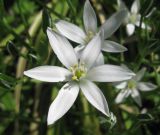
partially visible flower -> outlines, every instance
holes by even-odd
[[[120,103],[124,101],[127,97],[131,95],[131,96],[136,103],[140,106],[142,105],[142,103],[139,91],[151,91],[157,88],[157,86],[149,82],[142,82],[140,81],[144,75],[144,74],[146,70],[145,68],[142,68],[136,75],[132,77],[133,78],[127,81],[125,81],[115,85],[115,86],[117,89],[121,89],[121,90],[117,96],[115,100],[116,103]]]
[[[110,129],[112,129],[115,125],[117,123],[117,119],[115,115],[111,112],[110,115],[110,122],[111,126],[110,124]]]
[[[70,109],[77,97],[80,89],[89,102],[96,108],[108,117],[110,115],[107,102],[102,92],[92,81],[103,82],[112,82],[126,80],[131,78],[135,74],[119,66],[109,65],[103,65],[95,67],[93,65],[99,54],[101,49],[101,38],[99,33],[89,42],[87,46],[84,50],[80,58],[77,57],[75,52],[73,48],[66,38],[48,28],[47,33],[49,40],[50,44],[58,58],[61,62],[66,68],[55,66],[42,66],[34,68],[24,72],[24,74],[30,77],[41,81],[52,82],[67,82],[60,90],[57,96],[54,101],[51,105],[49,109],[48,116],[48,124],[52,124],[60,118]]]
[[[125,4],[122,0],[117,0],[118,6],[118,7],[120,10],[125,9],[127,10],[128,14],[128,16],[126,18],[125,22],[124,22],[126,26],[126,31],[128,35],[129,36],[133,35],[133,34],[135,30],[135,26],[140,27],[140,24],[141,14],[139,13],[140,9],[140,1],[138,0],[134,0],[134,2],[132,4],[130,11],[129,10]],[[146,25],[143,21],[141,24],[141,27],[142,29],[146,29],[151,30],[150,26]]]
[[[69,39],[79,44],[81,44],[74,49],[78,52],[81,52],[92,38],[96,35],[97,32],[102,31],[104,32],[104,36],[102,36],[103,40],[102,44],[102,48],[101,48],[103,51],[115,53],[122,52],[126,51],[128,49],[123,46],[115,42],[108,40],[104,40],[110,37],[119,27],[124,20],[127,15],[127,14],[126,10],[122,10],[116,13],[109,18],[98,30],[97,23],[97,18],[95,12],[90,3],[89,0],[86,0],[84,7],[83,18],[84,26],[84,30],[74,24],[71,23],[63,20],[59,20],[55,25],[56,25],[56,27],[60,33]],[[100,64],[104,64],[103,55],[101,53],[99,57],[100,62],[98,63],[103,62]]]

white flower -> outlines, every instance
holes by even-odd
[[[130,94],[131,96],[138,105],[141,106],[142,104],[142,103],[140,95],[139,90],[142,91],[151,91],[157,88],[157,86],[149,82],[142,82],[140,81],[144,75],[144,74],[146,70],[144,67],[143,69],[142,69],[134,76],[130,80],[126,81],[120,83],[115,85],[117,89],[121,89],[121,90],[117,96],[115,100],[116,103],[120,103],[124,101]]]
[[[84,30],[74,24],[68,22],[63,20],[59,20],[55,25],[56,25],[56,27],[60,33],[69,39],[79,44],[81,44],[74,49],[78,52],[81,52],[85,47],[88,42],[96,35],[97,31],[97,20],[96,15],[89,1],[90,0],[86,0],[84,7],[83,18],[84,26]],[[120,25],[124,20],[127,15],[127,13],[125,10],[121,10],[110,17],[99,29],[99,31],[103,31],[104,32],[104,36],[101,37],[104,39],[102,43],[102,49],[103,51],[116,53],[119,52],[123,52],[127,50],[128,49],[119,44],[115,42],[108,40],[104,40],[110,37],[119,27]],[[100,64],[104,64],[103,55],[101,54],[100,54],[98,63]],[[103,63],[101,63],[102,61]]]
[[[117,0],[118,5],[120,10],[122,9],[126,9],[128,13],[128,17],[126,17],[126,19],[124,23],[126,24],[126,31],[128,35],[129,36],[130,36],[134,33],[135,29],[135,26],[140,27],[140,24],[141,14],[139,13],[140,9],[140,1],[138,0],[134,0],[134,2],[132,4],[130,11],[129,10],[125,4],[122,0]],[[146,29],[150,30],[152,29],[148,26],[143,22],[142,21],[141,27],[142,29]]]
[[[91,104],[105,115],[109,116],[109,111],[107,102],[104,96],[100,90],[92,81],[103,82],[112,82],[126,80],[131,78],[134,74],[130,71],[126,70],[119,66],[109,65],[103,65],[95,67],[93,66],[95,61],[100,53],[101,45],[101,39],[99,34],[89,42],[87,46],[84,50],[80,58],[77,57],[73,48],[66,38],[48,28],[47,33],[49,40],[50,44],[58,58],[61,62],[66,68],[55,66],[40,66],[24,72],[24,74],[30,77],[41,81],[52,82],[67,82],[60,90],[58,95],[50,106],[48,114],[48,124],[52,124],[64,115],[71,107],[76,99],[80,88],[84,95]]]

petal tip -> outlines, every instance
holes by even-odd
[[[85,3],[84,7],[85,6],[88,6],[86,5],[91,6],[91,4],[89,0],[86,0]]]
[[[47,125],[51,125],[54,124],[54,121],[52,121],[48,119],[47,121]]]
[[[23,74],[27,76],[28,76],[28,71],[24,71]]]
[[[105,111],[104,113],[103,111],[104,115],[106,115],[108,118],[110,116],[110,112],[109,111]]]
[[[127,48],[123,46],[123,50],[124,52],[129,50]]]
[[[47,32],[52,32],[52,28],[48,27],[47,28]]]

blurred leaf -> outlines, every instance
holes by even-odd
[[[16,79],[4,74],[0,73],[0,83],[7,88],[11,89],[16,83],[18,81]]]
[[[4,106],[2,106],[4,110],[14,110],[15,104],[14,99],[12,93],[8,92],[7,93],[2,96],[4,97],[1,97],[0,102],[1,100],[1,104]]]
[[[0,73],[0,79],[1,81],[5,81],[10,84],[12,84],[16,83],[17,80],[14,78],[9,76],[2,73]]]
[[[142,8],[141,9],[141,13],[144,17],[145,16],[153,9],[151,9],[153,5],[154,1],[155,0],[145,0],[145,1],[141,7],[144,7]]]
[[[26,16],[30,16],[33,12],[34,14],[34,12],[37,8],[36,3],[35,5],[34,1],[28,0],[19,0],[19,3],[21,7],[21,15],[22,14]],[[19,8],[17,7],[17,3],[15,3],[13,7],[14,10],[16,14],[19,14],[20,12],[19,13]]]
[[[29,55],[32,60],[39,61],[39,57],[35,55],[30,53]]]
[[[48,56],[48,52],[49,54],[48,49],[48,40],[47,42],[44,38],[44,40],[42,39],[39,43],[38,45],[37,43],[36,50],[39,56],[41,61],[44,62]]]
[[[156,81],[159,86],[160,86],[160,74],[156,73]]]
[[[76,16],[76,10],[74,4],[73,6],[73,2],[70,1],[72,0],[67,0],[68,5],[70,8],[74,16]]]
[[[43,9],[42,20],[43,20],[42,29],[43,27],[43,32],[46,33],[47,27],[51,27],[52,22],[51,19],[51,18],[47,10],[48,9]]]
[[[148,113],[146,114],[139,114],[137,117],[138,121],[143,123],[153,121],[154,119],[152,115]]]
[[[5,11],[4,7],[4,3],[3,0],[0,0],[0,14],[1,20],[3,18]]]
[[[17,56],[18,54],[18,50],[15,45],[14,45],[12,41],[9,41],[7,44],[7,49],[10,54],[14,56]]]

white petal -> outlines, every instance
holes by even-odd
[[[142,91],[151,91],[157,88],[158,87],[154,84],[147,82],[142,82],[138,83],[138,84],[137,88]]]
[[[51,124],[52,124],[64,115],[71,107],[75,101],[78,95],[79,91],[79,86],[76,84],[75,84],[68,83],[64,85],[59,92],[58,95],[52,103],[49,109],[47,121],[49,126]]]
[[[103,94],[99,88],[93,83],[87,80],[81,80],[80,85],[80,87],[83,93],[87,99],[93,106],[106,115],[109,116],[109,111],[108,104]]]
[[[70,80],[71,72],[68,70],[64,68],[55,66],[42,66],[38,67],[25,71],[24,72],[25,75],[30,77],[41,81],[52,82],[57,82]]]
[[[135,74],[137,75],[133,77],[134,80],[139,81],[141,80],[144,75],[146,71],[146,68],[143,68]]]
[[[97,34],[86,46],[83,52],[82,53],[80,61],[84,63],[88,69],[89,68],[94,64],[94,63],[98,57],[101,50],[101,39],[100,34]]]
[[[117,3],[120,10],[126,9],[127,11],[128,9],[125,3],[121,0],[117,0]]]
[[[118,89],[123,89],[127,86],[127,82],[122,82],[118,83],[120,82],[116,83],[116,82],[112,84]]]
[[[94,32],[95,33],[96,33],[97,27],[97,20],[96,15],[93,8],[92,7],[89,1],[90,0],[86,0],[84,7],[83,18],[85,28],[86,32],[86,33],[90,31]]]
[[[83,51],[85,47],[85,45],[79,45],[74,48],[76,55],[78,59],[80,58]]]
[[[131,91],[127,89],[123,90],[121,90],[117,96],[115,100],[116,103],[121,103],[122,102],[130,95]]]
[[[86,35],[84,31],[79,27],[73,24],[63,20],[58,21],[55,25],[56,25],[56,27],[60,33],[69,39],[77,43],[83,44],[86,37]]]
[[[93,81],[102,82],[111,82],[122,81],[130,79],[135,75],[134,73],[119,66],[111,65],[100,65],[102,66],[98,66],[93,68],[89,71],[88,72],[87,76],[86,76],[89,80]]]
[[[129,71],[130,72],[134,72],[132,70],[128,68],[125,64],[121,64],[121,67],[124,68],[124,69]]]
[[[136,89],[132,89],[131,91],[131,95],[135,102],[140,106],[142,106],[142,103],[139,91]]]
[[[143,22],[142,21],[141,28],[144,29],[151,30],[151,27]],[[138,27],[140,27],[140,21],[138,21],[134,24]]]
[[[104,65],[104,57],[102,53],[100,53],[93,66],[97,66]]]
[[[134,13],[138,13],[140,9],[140,1],[139,0],[135,0],[132,5],[131,8],[131,12]]]
[[[78,61],[75,53],[73,48],[67,39],[59,34],[55,32],[54,32],[49,28],[47,29],[47,33],[49,40],[50,44],[58,58],[61,62],[63,64],[68,68],[69,68],[74,65],[78,63]]]
[[[127,24],[126,27],[126,31],[128,36],[134,35],[133,34],[135,30],[135,25],[131,24]]]
[[[104,30],[104,39],[105,39],[111,36],[119,27],[126,17],[127,15],[127,11],[126,10],[122,10],[114,14],[101,26],[101,30]]]
[[[115,42],[107,40],[105,40],[102,46],[102,50],[108,52],[116,53],[121,52],[127,51],[127,48]]]

